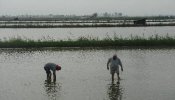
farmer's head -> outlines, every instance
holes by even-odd
[[[113,55],[113,60],[116,60],[117,59],[117,55],[115,55],[117,54]]]
[[[61,70],[61,66],[57,65],[56,68],[57,72],[59,70]]]

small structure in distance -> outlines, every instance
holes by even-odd
[[[134,21],[134,25],[146,25],[146,18],[142,18],[144,19],[136,20]]]

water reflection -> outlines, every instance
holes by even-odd
[[[110,84],[109,85],[107,93],[108,92],[109,99],[112,100],[122,100],[123,94],[123,89],[120,85],[120,82],[115,83],[117,84],[112,83]]]
[[[59,83],[49,81],[45,81],[44,86],[45,89],[48,97],[48,100],[58,100],[56,99],[60,96],[61,86]]]

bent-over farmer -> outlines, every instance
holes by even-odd
[[[53,81],[56,82],[56,71],[57,71],[61,70],[61,66],[58,65],[53,63],[47,63],[46,65],[45,63],[44,70],[46,71],[47,77],[47,81],[51,81],[51,74],[52,76],[51,70],[53,73]]]

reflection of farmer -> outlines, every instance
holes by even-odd
[[[109,99],[112,100],[122,100],[123,92],[123,88],[118,84],[111,84],[109,87],[107,93],[108,91]]]
[[[114,81],[114,74],[117,73],[118,81],[120,79],[119,72],[119,64],[121,67],[121,71],[123,71],[123,69],[121,61],[117,56],[118,55],[114,55],[111,59],[110,57],[107,63],[107,68],[109,71],[109,63],[110,65],[110,72],[112,76],[112,81]]]
[[[48,97],[48,100],[58,100],[55,98],[59,98],[61,94],[61,84],[54,82],[45,81],[44,86],[45,91],[46,89],[46,93]]]
[[[53,72],[53,79],[55,83],[56,79],[56,69],[57,71],[62,69],[61,68],[60,66],[53,63],[47,63],[44,67],[45,70],[47,75],[47,80],[50,81],[51,81],[51,74],[52,74],[50,70],[54,71]]]

